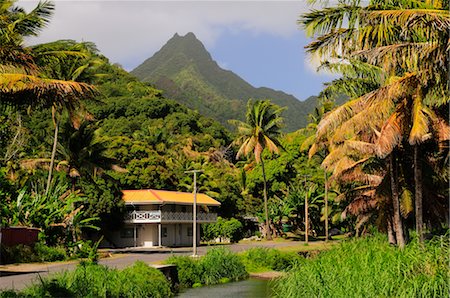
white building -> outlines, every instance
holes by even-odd
[[[111,234],[110,241],[117,247],[143,247],[166,246],[192,246],[193,228],[193,204],[194,198],[192,193],[147,189],[142,190],[123,190],[123,199],[127,208],[127,213],[125,219],[125,226],[118,232]],[[210,209],[221,204],[205,194],[197,193],[197,244],[200,240],[200,223],[211,223],[217,221],[217,213],[210,212]]]

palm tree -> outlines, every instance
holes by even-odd
[[[279,148],[281,145],[278,140],[281,134],[282,120],[280,116],[283,109],[272,103],[268,100],[257,100],[255,101],[249,100],[247,105],[246,122],[236,121],[231,121],[231,123],[237,126],[239,136],[235,143],[241,144],[240,148],[236,156],[239,159],[242,155],[247,156],[252,153],[257,163],[261,163],[264,187],[263,193],[264,197],[264,206],[266,226],[267,236],[268,241],[272,239],[268,214],[267,183],[262,153],[266,149],[271,153],[279,153]]]
[[[94,57],[94,53],[97,51],[94,45],[90,43],[79,43],[69,40],[64,40],[35,46],[32,48],[36,63],[42,70],[44,75],[66,82],[73,82],[77,84],[86,84],[92,77],[83,77],[84,74],[102,63]],[[80,123],[82,119],[89,119],[90,115],[85,110],[81,99],[87,99],[91,98],[95,95],[96,91],[93,86],[87,85],[92,88],[89,93],[81,94],[77,97],[70,94],[64,94],[59,98],[55,98],[51,105],[52,113],[52,118],[55,129],[54,134],[50,165],[47,182],[46,193],[49,191],[57,148],[57,142],[61,116],[64,110],[68,112],[69,118],[75,127],[79,127]],[[76,81],[85,81],[81,83]]]
[[[105,141],[98,138],[97,130],[95,125],[86,121],[81,123],[80,127],[77,129],[73,128],[71,121],[64,123],[63,128],[64,133],[60,145],[59,151],[64,160],[58,163],[57,169],[64,169],[72,182],[72,191],[75,191],[76,181],[78,177],[84,176],[88,178],[96,176],[98,172],[112,169],[121,170],[115,163],[116,161],[106,155],[107,145]]]
[[[42,53],[36,57],[36,51],[32,48],[22,46],[24,37],[35,36],[48,24],[54,8],[51,2],[41,2],[29,13],[18,7],[14,6],[15,0],[3,1],[0,8],[0,102],[15,105],[52,107],[52,118],[55,125],[55,134],[46,192],[48,194],[55,156],[58,131],[58,114],[63,107],[69,110],[69,114],[73,115],[73,111],[80,110],[80,98],[91,98],[96,94],[96,90],[93,86],[83,83],[75,82],[73,78],[65,78],[48,76],[48,68],[64,65],[65,61],[59,60],[72,53],[63,53],[55,51]],[[36,63],[36,58],[55,57],[51,60],[58,63],[52,64],[46,59],[46,71]],[[81,73],[80,69],[75,69],[71,66],[72,74],[77,76]]]
[[[432,116],[434,109],[445,108],[449,101],[448,80],[448,57],[446,52],[449,47],[449,39],[450,15],[448,11],[448,4],[441,1],[418,1],[400,0],[392,2],[373,0],[365,7],[354,1],[342,1],[336,6],[306,14],[301,21],[309,32],[316,34],[316,40],[307,46],[308,51],[319,54],[323,58],[343,61],[344,66],[354,58],[383,69],[380,85],[367,93],[362,92],[357,99],[352,100],[326,117],[318,129],[318,133],[323,135],[332,132],[335,143],[341,143],[351,135],[360,137],[364,135],[367,141],[374,142],[377,146],[377,155],[389,160],[396,232],[400,247],[403,243],[398,202],[398,180],[396,176],[397,159],[394,155],[397,147],[407,138],[412,146],[427,140],[433,123],[445,123],[437,134],[442,135],[448,124],[444,119]],[[416,212],[419,236],[421,235],[421,186],[420,164],[415,164]]]

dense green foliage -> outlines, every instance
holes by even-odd
[[[18,245],[11,247],[1,246],[1,259],[3,264],[14,263],[20,263],[43,262],[49,262],[66,260],[68,256],[67,255],[66,248],[61,246],[54,247],[48,246],[43,243],[36,243],[33,247],[22,245]]]
[[[286,131],[293,131],[305,126],[307,122],[307,115],[316,107],[316,97],[311,97],[302,102],[291,95],[268,88],[255,88],[231,71],[221,69],[193,33],[189,33],[183,37],[177,34],[159,51],[152,57],[148,59],[135,69],[131,73],[146,82],[152,83],[163,90],[170,97],[205,115],[216,119],[226,126],[229,119],[245,120],[245,107],[249,98],[262,99],[268,98],[278,105],[289,108],[282,114],[286,120]]]
[[[73,271],[61,273],[42,279],[38,283],[19,292],[9,291],[0,293],[0,297],[88,297],[127,297],[131,298],[142,297],[147,297],[164,298],[173,296],[169,283],[163,274],[158,270],[149,266],[142,262],[136,262],[135,264],[122,270],[110,269],[104,266],[93,264],[81,264]]]
[[[208,251],[205,256],[198,259],[194,259],[187,256],[175,256],[168,258],[165,262],[168,264],[177,264],[178,276],[181,286],[186,287],[190,287],[194,285],[211,285],[220,283],[225,280],[230,281],[237,281],[246,278],[248,274],[238,255],[231,252],[225,248],[215,248]]]
[[[377,235],[370,237],[346,241],[328,251],[322,253],[316,258],[303,260],[285,277],[275,284],[275,292],[277,297],[427,297],[444,297],[448,295],[450,273],[448,268],[449,258],[449,249],[448,242],[438,238],[421,245],[414,241],[402,250],[388,244],[384,235]]]
[[[228,240],[232,243],[237,242],[242,239],[243,231],[242,232],[243,225],[238,219],[232,218],[228,220],[223,218],[219,216],[216,223],[204,224],[202,226],[202,240],[207,241],[214,240],[218,238],[224,238]]]
[[[248,272],[280,271],[287,271],[291,269],[299,263],[303,258],[298,254],[294,252],[283,252],[276,249],[272,249],[263,247],[256,247],[245,251],[241,254],[239,256],[246,268]]]

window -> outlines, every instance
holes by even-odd
[[[181,209],[182,212],[186,212],[186,206],[182,206]]]
[[[120,238],[134,238],[134,228],[122,228],[120,232]],[[138,238],[138,231],[136,228],[136,238]]]
[[[193,228],[192,227],[188,227],[187,230],[187,236],[188,236],[192,237],[193,235]]]
[[[167,227],[162,227],[162,237],[167,237],[168,233],[167,232]]]

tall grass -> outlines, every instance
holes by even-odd
[[[290,269],[300,262],[301,259],[304,259],[300,255],[294,252],[282,252],[276,249],[260,247],[256,247],[248,250],[239,255],[248,272],[261,272],[274,270],[277,271],[286,271]]]
[[[160,271],[147,265],[142,262],[137,262],[132,266],[126,268],[122,271],[95,264],[91,264],[85,263],[80,265],[73,271],[63,272],[42,280],[36,284],[27,288],[21,292],[7,291],[0,294],[1,298],[26,297],[32,298],[43,297],[81,297],[79,298],[93,297],[142,298],[147,297],[164,298],[173,296],[169,283]]]
[[[242,280],[248,276],[247,272],[244,265],[241,261],[238,255],[235,254],[224,248],[215,248],[208,251],[205,256],[197,260],[187,256],[173,256],[166,260],[166,264],[173,264],[177,265],[178,275],[181,287],[191,287],[196,284],[212,285],[220,283],[225,280],[234,281]]]
[[[275,292],[277,297],[381,297],[449,297],[449,245],[440,241],[430,241],[421,247],[415,240],[402,250],[388,244],[384,236],[378,235],[371,237],[348,241],[341,244],[328,251],[322,253],[316,258],[303,260],[284,278],[274,283]]]

